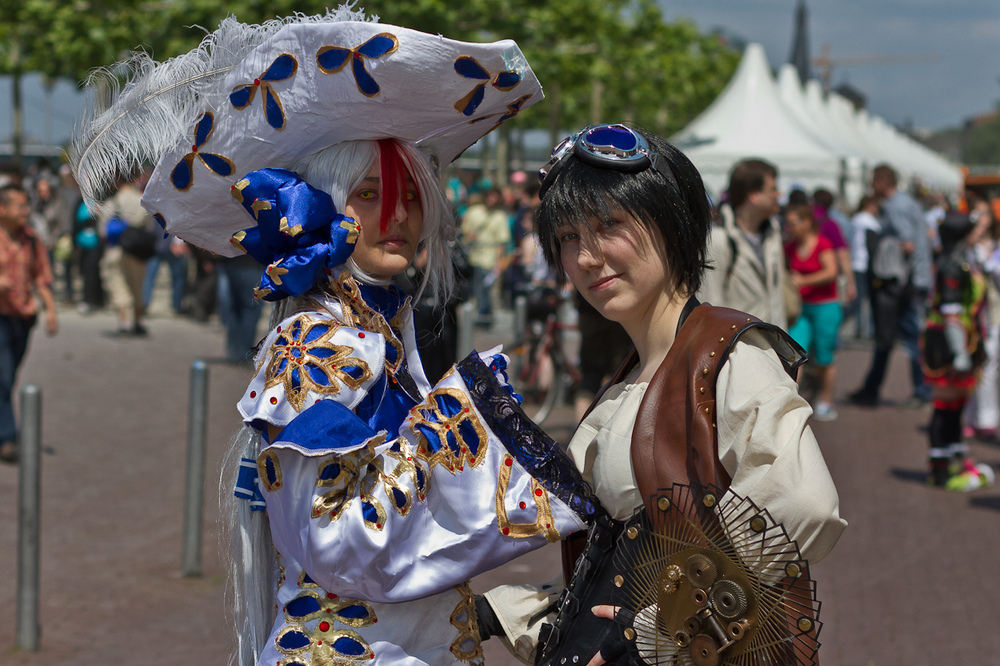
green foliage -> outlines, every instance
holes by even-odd
[[[525,112],[511,123],[523,127],[548,127],[553,134],[594,122],[628,121],[667,135],[680,129],[715,98],[735,69],[739,56],[713,36],[701,34],[690,22],[667,23],[654,0],[399,0],[379,6],[371,2],[358,3],[372,13],[380,13],[382,21],[469,41],[515,40],[522,47],[549,99]],[[324,0],[107,0],[0,0],[0,72],[37,71],[51,77],[84,78],[90,69],[111,64],[139,47],[161,60],[194,48],[205,34],[197,25],[212,30],[224,16],[231,14],[250,24],[296,12],[318,13],[326,9]]]
[[[966,139],[963,160],[969,164],[1000,164],[1000,115],[989,121],[983,123],[970,130]]]

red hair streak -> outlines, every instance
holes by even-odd
[[[406,190],[406,179],[408,175],[416,185],[416,181],[409,172],[398,144],[394,139],[379,139],[377,142],[379,150],[381,203],[380,218],[380,231],[382,235],[386,233],[399,201],[403,199],[404,208],[409,203],[405,200]],[[417,194],[419,202],[420,194],[418,188]]]

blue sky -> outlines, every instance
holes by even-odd
[[[939,54],[937,61],[883,64],[834,68],[833,86],[845,81],[868,95],[869,110],[896,125],[911,121],[916,128],[938,129],[961,124],[967,117],[993,110],[1000,99],[1000,0],[812,0],[806,3],[809,11],[810,46],[813,57],[819,56],[822,43],[830,44],[832,58],[871,55]],[[787,61],[790,49],[796,0],[658,0],[668,19],[688,17],[705,31],[717,26],[763,45],[773,68]]]

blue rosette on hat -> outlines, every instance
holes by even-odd
[[[267,301],[277,301],[289,296],[300,296],[327,277],[333,268],[347,261],[353,251],[360,232],[360,226],[354,219],[338,213],[330,196],[308,184],[295,173],[285,169],[266,168],[251,172],[231,187],[232,195],[256,221],[256,225],[233,234],[230,242],[236,249],[249,255],[266,267],[255,293],[256,298]]]

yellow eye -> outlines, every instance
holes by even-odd
[[[407,191],[406,194],[406,200],[410,202],[415,201],[418,199],[416,192],[412,191]]]
[[[370,190],[364,190],[357,194],[358,198],[366,201],[375,199],[377,195],[376,191]]]

